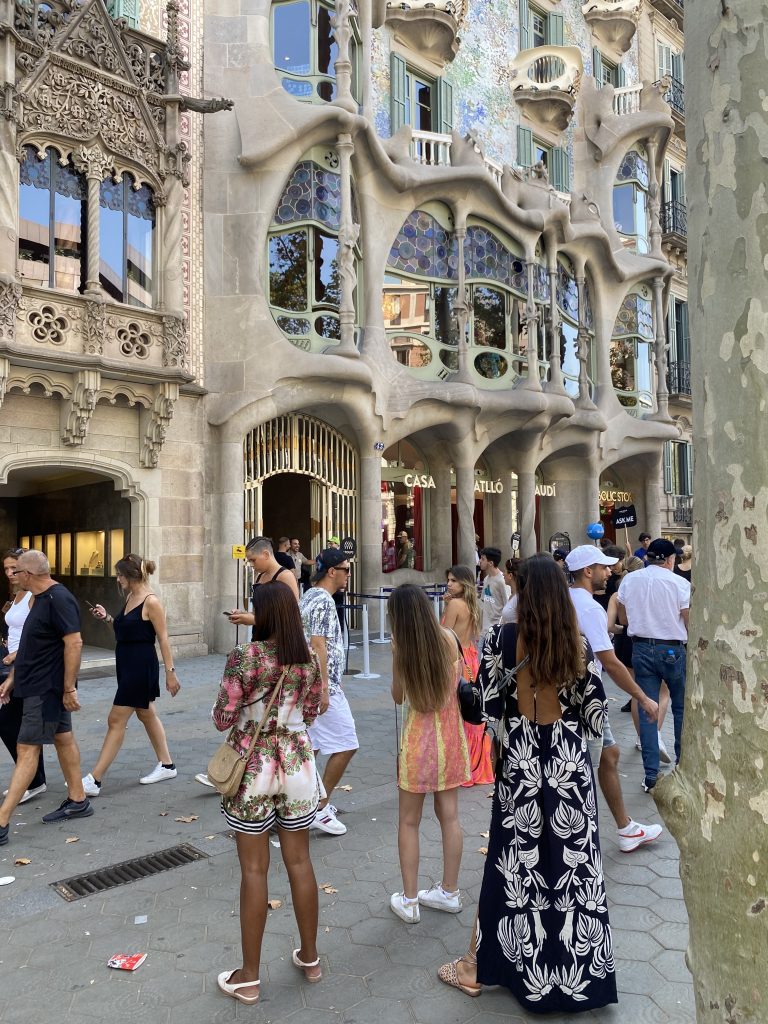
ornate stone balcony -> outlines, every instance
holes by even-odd
[[[520,51],[511,64],[513,96],[523,112],[530,120],[546,129],[561,132],[566,129],[571,119],[579,90],[583,71],[581,52],[577,47],[543,46]]]
[[[419,131],[413,130],[411,139],[410,150],[412,159],[424,166],[452,166],[451,152],[453,137],[448,134]],[[503,165],[483,155],[483,161],[489,174],[500,187],[503,174]]]
[[[468,10],[468,0],[389,0],[374,0],[374,27],[378,27],[386,21],[393,30],[396,39],[409,48],[439,65],[444,65],[452,61],[459,47],[459,31]]]
[[[622,116],[639,112],[641,108],[641,95],[643,88],[642,84],[616,88],[614,91],[613,104],[613,112],[618,115]]]
[[[630,49],[636,30],[643,0],[589,0],[582,7],[582,13],[592,32],[603,48],[622,56]]]
[[[684,15],[684,0],[651,0],[652,6],[668,18],[676,20],[682,30]]]

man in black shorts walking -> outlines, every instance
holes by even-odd
[[[79,749],[73,735],[71,713],[80,709],[76,688],[82,645],[79,608],[73,594],[51,578],[49,562],[43,552],[32,550],[19,555],[16,572],[23,588],[34,593],[34,602],[23,629],[20,644],[12,673],[0,689],[0,702],[8,701],[11,690],[23,700],[22,720],[17,745],[17,761],[5,800],[0,807],[0,846],[8,842],[10,817],[34,777],[42,745],[54,744],[70,794],[58,808],[41,819],[47,823],[90,816],[93,809],[83,790]]]

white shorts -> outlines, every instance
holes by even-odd
[[[360,749],[354,721],[348,701],[343,691],[331,695],[328,710],[316,719],[313,725],[309,726],[308,731],[314,751],[326,755]]]

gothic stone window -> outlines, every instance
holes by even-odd
[[[24,283],[76,292],[82,291],[85,283],[84,243],[87,188],[84,176],[76,172],[70,160],[62,165],[56,150],[46,149],[43,159],[38,158],[36,147],[25,145],[20,170],[18,270]]]
[[[138,186],[130,174],[124,173],[117,182],[110,177],[102,181],[100,188],[100,247],[99,278],[101,286],[114,301],[146,308],[153,306],[153,252],[155,221],[152,191],[146,184]]]
[[[338,55],[338,48],[333,34],[331,20],[334,10],[333,0],[281,0],[272,4],[272,41],[274,65],[280,75],[283,88],[297,99],[308,102],[333,101],[336,94],[335,65]],[[353,40],[350,53],[353,69],[352,92],[357,97],[357,42]],[[356,33],[356,20],[353,16],[352,27]]]

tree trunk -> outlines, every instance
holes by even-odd
[[[693,973],[698,1024],[768,1021],[768,772],[768,414],[768,196],[765,189],[768,152],[768,107],[764,101],[768,80],[768,6],[755,0],[694,0],[686,5],[686,112],[688,152],[689,296],[695,425],[694,597],[692,603],[683,752],[680,769],[653,790],[661,811],[680,848],[681,874],[690,923],[689,967]]]

